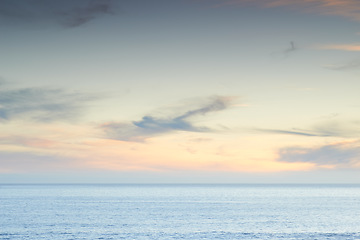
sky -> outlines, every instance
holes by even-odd
[[[356,0],[182,0],[177,1],[155,0],[112,1],[108,0],[1,0],[0,8],[0,183],[360,183],[360,2]]]

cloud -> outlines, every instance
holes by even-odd
[[[324,67],[331,70],[335,70],[342,71],[349,70],[360,69],[360,59],[356,59],[358,60],[354,60],[341,64],[329,65],[325,65]]]
[[[35,136],[30,137],[18,135],[7,135],[3,136],[0,136],[0,145],[10,145],[21,146],[37,148],[50,148],[56,146],[58,143],[55,141],[48,139]]]
[[[280,149],[279,152],[279,158],[276,160],[283,162],[302,162],[313,163],[319,166],[326,166],[346,168],[353,167],[359,167],[360,161],[360,147],[357,143],[351,142],[347,142],[343,143],[340,143],[311,148],[292,147]]]
[[[86,23],[102,15],[109,14],[113,13],[113,5],[112,5],[110,0],[101,0],[96,1],[89,1],[88,4],[78,8],[74,8],[72,11],[60,13],[66,18],[64,18],[63,25],[69,27],[76,27]]]
[[[286,49],[279,51],[276,52],[271,55],[282,57],[286,57],[285,58],[292,54],[296,51],[298,50],[298,49],[295,44],[294,41],[290,41],[288,47]]]
[[[285,48],[279,51],[276,51],[272,53],[270,54],[275,57],[286,58],[292,54],[299,49],[295,44],[295,42],[294,41],[290,41],[287,47],[288,48]]]
[[[335,50],[352,51],[360,51],[360,44],[335,44],[333,45],[324,45],[317,47],[321,49]]]
[[[347,121],[334,120],[330,121],[326,121],[319,124],[317,124],[312,127],[312,131],[313,131],[319,134],[337,137],[351,138],[355,138],[359,137],[360,133],[360,122],[358,121]]]
[[[27,152],[0,152],[0,173],[3,172],[39,172],[57,169],[60,170],[78,168],[81,166],[80,161],[74,158],[68,158],[63,156],[51,155],[40,154]]]
[[[341,71],[344,70],[348,70],[359,69],[360,67],[360,59],[356,59],[354,60],[339,64],[333,64],[325,65],[324,67],[331,70],[337,70]],[[335,50],[346,51],[355,52],[360,51],[360,44],[336,44],[334,45],[324,45],[316,47],[319,49],[330,50]]]
[[[238,5],[248,4],[259,5],[262,7],[268,8],[281,7],[287,7],[292,9],[299,10],[304,12],[320,14],[346,17],[346,18],[357,21],[360,21],[360,2],[357,0],[223,0],[221,1],[216,1],[219,3],[215,6]]]
[[[116,10],[112,0],[78,0],[74,1],[70,0],[45,0],[2,0],[0,10],[0,21],[7,24],[24,25],[28,26],[32,25],[57,24],[66,27],[77,27],[103,15],[112,14]]]
[[[297,50],[296,46],[295,48],[295,44],[292,40],[290,43],[290,47],[286,49],[285,48],[284,54],[288,54]]]
[[[347,121],[331,120],[329,121],[325,121],[315,125],[308,129],[304,129],[294,128],[290,130],[272,129],[255,129],[258,131],[266,133],[284,134],[295,135],[314,137],[332,137],[353,138],[357,138],[360,134],[360,121]]]
[[[314,136],[327,136],[329,135],[324,135],[313,133],[303,131],[299,131],[293,130],[295,131],[290,130],[286,130],[272,129],[255,129],[258,131],[269,133],[281,134],[292,135],[309,136],[313,137]]]
[[[5,79],[0,76],[0,86],[7,84],[6,83]]]
[[[41,122],[47,122],[59,120],[69,120],[78,117],[86,102],[94,99],[95,97],[75,92],[67,92],[61,89],[31,88],[19,88],[21,89],[0,90],[0,121],[8,121],[19,118],[23,118]]]
[[[227,109],[230,105],[230,103],[233,98],[229,97],[222,97],[218,96],[212,98],[201,106],[197,108],[193,109],[174,117],[161,117],[145,116],[139,121],[134,121],[130,124],[115,122],[103,124],[101,127],[109,138],[126,141],[142,141],[149,137],[156,135],[174,131],[204,132],[213,131],[206,127],[195,126],[191,121],[193,117],[203,116],[209,113],[221,111]],[[195,105],[199,103],[192,103]]]

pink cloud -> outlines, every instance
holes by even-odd
[[[215,6],[219,6],[217,7],[228,5],[238,5],[249,4],[256,5],[267,8],[280,7],[289,7],[293,9],[298,9],[304,12],[321,14],[326,15],[340,16],[348,18],[356,21],[360,21],[360,1],[356,0],[225,0]]]
[[[339,45],[333,44],[335,45],[325,45],[320,47],[320,49],[331,49],[335,50],[352,51],[360,51],[360,44],[337,44]]]

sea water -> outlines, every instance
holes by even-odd
[[[233,239],[360,239],[360,185],[197,185],[187,184],[151,185],[0,185],[0,239],[45,239],[50,240],[67,239]]]

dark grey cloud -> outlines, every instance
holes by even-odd
[[[92,96],[75,92],[68,92],[62,89],[32,88],[22,88],[18,89],[0,89],[0,122],[8,121],[19,118],[44,122],[75,119],[82,111],[86,102],[95,99],[95,96]]]
[[[326,68],[332,70],[344,71],[349,70],[353,70],[360,69],[360,59],[356,59],[345,63],[332,65],[328,65],[324,66]]]
[[[316,148],[304,148],[294,147],[284,148],[279,151],[279,156],[278,161],[287,162],[305,162],[314,163],[319,166],[326,165],[334,165],[340,167],[349,167],[354,166],[360,163],[360,147],[349,144],[335,144],[333,145],[327,145]]]
[[[296,51],[297,49],[297,47],[296,47],[294,42],[292,41],[291,40],[290,45],[287,49],[284,50],[284,54],[286,55],[291,53],[292,52]]]
[[[101,126],[109,138],[126,141],[142,141],[151,136],[173,131],[207,132],[212,130],[206,127],[195,126],[192,122],[192,118],[205,115],[209,113],[221,111],[227,109],[230,105],[231,99],[227,97],[221,97],[217,96],[212,98],[198,108],[193,109],[174,117],[154,117],[149,115],[145,116],[139,121],[134,121],[130,124],[115,122],[105,124]],[[197,105],[199,103],[193,103],[193,105]]]
[[[271,53],[271,56],[283,59],[284,58],[286,58],[293,54],[295,52],[299,50],[299,49],[296,45],[294,41],[290,41],[287,46],[287,47],[281,50],[276,51]]]
[[[39,25],[54,24],[61,25],[65,27],[76,27],[86,23],[94,19],[104,15],[112,14],[116,11],[114,2],[111,0],[2,0],[0,3],[0,19],[3,24],[33,26]]]

